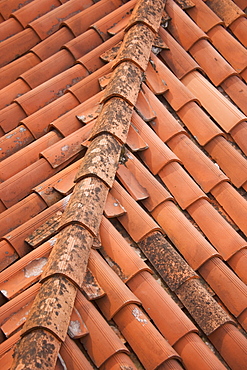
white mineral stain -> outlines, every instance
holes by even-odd
[[[68,147],[70,146],[66,145],[62,147],[61,150],[62,151],[66,151],[70,148]]]
[[[146,319],[142,319],[141,317],[142,313],[138,308],[134,308],[132,311],[133,316],[135,317],[137,321],[141,323],[146,324],[148,323]]]
[[[43,267],[45,266],[47,262],[47,258],[43,257],[34,260],[27,265],[24,269],[24,276],[27,278],[40,275],[43,271]]]
[[[55,238],[52,238],[48,241],[51,246],[54,246],[57,240],[57,238],[53,237]]]
[[[73,338],[74,337],[80,334],[81,332],[80,322],[77,320],[73,321],[70,321],[69,328],[70,334]]]
[[[68,369],[63,359],[60,354],[58,354],[58,358],[60,362],[60,363],[62,366],[64,370],[68,370]]]
[[[6,297],[8,297],[8,292],[5,290],[1,290],[1,293]]]

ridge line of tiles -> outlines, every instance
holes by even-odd
[[[97,236],[104,207],[109,189],[113,183],[121,150],[121,144],[111,133],[97,136],[91,141],[76,179],[77,182],[67,207],[62,217],[58,239],[53,249],[46,268],[43,274],[41,287],[32,307],[28,318],[24,326],[21,339],[18,344],[11,369],[27,366],[34,369],[38,363],[42,366],[49,364],[49,368],[55,368],[57,358],[61,343],[65,340],[71,314],[74,304],[78,286],[83,279],[86,271],[89,255],[93,242],[93,236]],[[122,130],[125,130],[127,135],[133,108],[136,101],[142,80],[142,69],[131,60],[127,62],[123,60],[115,69],[111,80],[105,92],[105,96],[102,103],[108,102],[119,96],[128,106],[128,118],[124,123]],[[153,40],[160,24],[163,9],[165,4],[164,0],[154,0],[148,4],[141,0],[137,4],[132,15],[128,32],[132,31],[133,24],[142,23],[143,27],[150,28],[150,24],[156,28],[152,30],[153,34],[146,46],[150,54]],[[47,340],[47,344],[53,349],[51,355],[37,350],[43,339]],[[107,167],[108,172],[104,171],[106,163],[103,157],[106,152],[113,154],[112,160]],[[72,270],[68,262],[68,254],[73,255],[73,252],[78,256]],[[30,347],[30,340],[38,345],[34,345],[31,361],[28,355]],[[75,271],[80,264],[81,276],[77,277]],[[81,234],[83,234],[83,248],[79,247]],[[95,168],[94,159],[99,169],[100,176]],[[145,57],[147,67],[149,55]],[[127,72],[127,78],[122,74]],[[141,68],[146,68],[144,63]],[[103,151],[99,150],[99,144]],[[57,306],[57,311],[53,309]]]

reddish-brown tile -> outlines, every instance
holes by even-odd
[[[0,163],[0,181],[2,182],[6,180],[22,170],[30,165],[39,159],[39,153],[46,148],[49,147],[61,139],[60,135],[56,131],[51,131],[43,137],[36,141],[26,146],[15,154],[13,154]]]
[[[171,19],[168,24],[168,29],[173,36],[184,48],[187,52],[199,39],[207,39],[208,37],[186,14],[174,1],[168,0],[166,4],[166,10]]]
[[[190,53],[192,56],[199,64],[215,86],[219,85],[225,80],[229,77],[238,74],[214,48],[207,40],[200,40],[194,44],[190,49]],[[205,59],[205,53],[208,56]]]
[[[27,52],[28,50],[34,46],[39,43],[40,39],[36,33],[30,28],[28,28],[24,30],[15,35],[8,39],[7,39],[1,43],[2,53],[1,51],[0,66],[2,67],[6,65],[8,63]]]
[[[135,201],[143,200],[149,197],[149,195],[147,191],[137,180],[132,172],[124,165],[120,164],[118,167],[117,173],[117,177],[121,182],[128,192],[129,192],[133,199],[137,200]]]
[[[146,82],[147,84],[154,94],[159,95],[161,95],[165,93],[168,89],[167,83],[166,82],[162,77],[160,73],[158,73],[156,66],[152,60],[150,60],[147,67],[146,72],[145,70]]]
[[[86,31],[93,23],[103,18],[110,13],[112,18],[117,22],[118,18],[117,19],[116,14],[121,13],[119,14],[123,15],[125,10],[127,12],[129,8],[129,4],[124,6],[120,8],[119,7],[123,3],[119,0],[110,1],[108,0],[105,0],[95,3],[78,14],[76,14],[72,17],[68,19],[63,21],[63,25],[66,25],[73,33],[76,37],[80,35]]]
[[[198,271],[207,282],[224,304],[233,315],[237,317],[246,309],[247,305],[247,287],[232,271],[223,261],[218,258],[214,257],[206,262],[203,266],[200,267]],[[221,287],[224,286],[224,289]]]
[[[161,226],[182,255],[194,270],[197,270],[201,265],[214,256],[220,256],[217,252],[202,235],[176,206],[173,202],[167,201],[162,204],[155,209],[152,214],[155,219]]]
[[[7,267],[11,264],[16,260],[18,259],[18,255],[15,250],[11,245],[11,244],[6,241],[7,240],[4,240],[0,241],[0,271],[4,270]]]
[[[133,240],[138,241],[140,240],[153,231],[160,231],[159,227],[154,221],[134,200],[115,180],[112,190],[111,188],[111,193],[115,198],[119,200],[122,206],[126,209],[127,213],[119,217],[120,222],[128,232],[133,239]]]
[[[238,321],[240,324],[244,329],[246,332],[247,326],[247,311],[246,308],[240,316],[239,314]]]
[[[246,174],[247,166],[245,158],[222,136],[216,137],[205,145],[205,149],[209,154],[217,163],[220,167],[227,175],[230,179],[233,184],[237,187],[241,187],[245,183],[246,179]],[[237,129],[239,125],[235,128]]]
[[[247,96],[247,87],[245,83],[239,77],[235,76],[231,76],[221,84],[221,86],[228,95],[237,106],[241,109],[244,114],[247,114],[247,110],[245,102],[246,102]]]
[[[156,118],[156,113],[153,109],[148,100],[145,93],[145,90],[140,90],[136,104],[135,108],[138,113],[146,123],[151,121]]]
[[[72,366],[74,370],[78,370],[82,369],[87,370],[93,370],[93,368],[85,356],[74,341],[67,335],[65,341],[62,343],[60,351],[60,355],[65,363],[68,369]],[[64,363],[62,368],[64,369]]]
[[[186,11],[189,15],[194,21],[204,32],[208,33],[208,31],[212,29],[218,25],[223,23],[223,21],[201,0],[193,0],[193,2],[195,6],[189,9],[186,9]]]
[[[12,103],[12,104],[8,106],[1,110],[1,115],[0,124],[2,128],[5,133],[9,133],[9,136],[13,134],[8,132],[14,129],[18,126],[20,121],[26,117],[26,114],[21,107],[15,102]]]
[[[219,136],[224,134],[219,128],[209,117],[195,102],[190,102],[182,107],[177,113],[179,117],[189,130],[197,141],[198,141],[200,145],[204,146],[206,144],[215,137]]]
[[[170,358],[179,359],[178,355],[151,323],[150,321],[143,311],[133,304],[129,304],[121,309],[113,318],[121,332],[128,341],[128,342],[137,355],[145,369],[149,370],[154,369]],[[141,340],[145,335],[146,341]],[[154,345],[156,349],[154,353],[153,349]]]
[[[129,281],[135,275],[142,271],[147,271],[151,272],[150,268],[146,265],[144,261],[137,255],[128,243],[115,228],[110,221],[103,217],[100,228],[100,234],[102,245],[103,251],[102,249],[103,255],[106,259],[111,267],[120,278],[125,282]]]
[[[244,335],[234,326],[230,324],[226,324],[219,327],[219,328],[209,335],[210,340],[223,358],[227,363],[232,370],[244,369],[246,365],[247,357],[247,341]]]
[[[221,26],[216,26],[208,32],[208,34],[212,43],[216,48],[233,67],[238,73],[242,72],[246,68],[247,62],[247,53],[245,48]],[[231,51],[234,50],[234,53]]]
[[[201,199],[196,202],[188,207],[187,210],[192,217],[196,222],[200,228],[214,246],[221,254],[226,261],[237,252],[241,249],[246,247],[246,243],[244,239],[236,232],[212,206],[206,199]]]
[[[43,40],[47,38],[52,34],[56,32],[63,21],[82,11],[92,5],[94,3],[90,0],[85,0],[81,1],[75,0],[71,2],[69,1],[61,6],[46,14],[30,23],[29,26],[35,31],[37,35],[39,35],[40,39]]]
[[[247,235],[247,226],[245,220],[245,216],[247,209],[247,202],[230,184],[226,183],[217,185],[212,191],[212,194],[221,205],[231,218],[238,226],[242,230],[245,235]]]
[[[29,86],[26,82],[21,79],[18,78],[18,79],[10,84],[4,88],[0,90],[0,101],[1,101],[0,105],[0,109],[2,109],[8,105],[11,104],[13,100],[31,90]]]
[[[130,125],[127,138],[126,141],[126,143],[132,152],[135,152],[142,151],[148,148],[148,144],[145,141],[139,134],[137,128],[132,124],[130,124]]]
[[[71,53],[75,59],[81,58],[84,55],[91,51],[97,47],[102,43],[102,39],[100,37],[97,33],[97,32],[92,29],[90,29],[83,33],[79,36],[73,39],[64,45],[63,47]]]
[[[168,141],[167,144],[170,148],[181,160],[186,169],[193,177],[203,190],[206,193],[210,192],[213,188],[219,184],[228,180],[227,176],[195,145],[184,133],[177,135]]]
[[[166,43],[169,48],[161,51],[160,55],[162,58],[179,79],[186,75],[188,73],[196,69],[200,69],[199,65],[195,61],[194,59],[190,57],[182,47],[166,30],[161,27],[159,31],[159,34],[164,42]]]
[[[228,263],[235,272],[241,279],[246,285],[247,283],[246,265],[247,259],[247,249],[241,249],[241,250],[234,254],[228,261]]]
[[[21,0],[23,1],[15,0],[3,0],[2,2],[1,0],[0,11],[4,19],[8,19],[11,13],[16,11],[20,8],[25,6],[33,0]]]
[[[103,364],[100,368],[100,370],[117,370],[122,368],[125,369],[137,370],[136,366],[135,366],[128,355],[124,353],[116,353],[116,354],[112,356],[105,362]]]
[[[182,81],[188,88],[199,100],[203,106],[208,112],[227,133],[231,130],[242,121],[244,121],[246,118],[241,111],[240,111],[230,102],[212,85],[198,72],[192,72],[182,78]]]
[[[0,25],[1,36],[0,37],[2,42],[8,38],[11,37],[19,32],[21,32],[23,29],[22,25],[15,19],[13,18],[11,18],[7,20]]]
[[[240,123],[233,128],[230,133],[233,138],[238,145],[242,150],[245,155],[247,155],[247,143],[246,139],[247,135],[247,118],[245,121]]]
[[[237,19],[229,26],[230,29],[236,37],[243,45],[243,46],[247,47],[246,31],[247,27],[247,22],[246,18],[242,17],[241,17]]]
[[[162,168],[170,163],[175,162],[179,162],[178,158],[155,134],[152,130],[141,118],[138,114],[134,112],[132,116],[132,122],[145,142],[148,144],[148,148],[145,150],[138,153],[140,157],[148,166],[153,173],[153,174],[157,174]]]
[[[13,17],[18,20],[18,21],[25,29],[29,23],[47,13],[60,6],[62,4],[57,0],[43,0],[39,1],[39,6],[37,6],[37,2],[32,2],[14,12]]]
[[[45,202],[36,194],[33,194],[19,202],[15,205],[9,209],[0,214],[1,225],[0,232],[1,237],[17,227],[21,225],[34,216],[46,208]]]
[[[159,172],[159,176],[180,205],[182,209],[185,209],[198,200],[202,198],[207,198],[205,194],[186,172],[183,169],[179,163],[172,162],[167,165]]]
[[[76,297],[75,306],[80,314],[85,324],[89,331],[89,335],[88,335],[81,339],[81,342],[86,349],[89,355],[97,367],[101,366],[106,360],[116,353],[122,353],[120,352],[128,353],[127,349],[111,328],[106,322],[92,303],[87,300],[79,290]]]
[[[104,210],[104,215],[108,218],[113,218],[121,216],[127,212],[117,199],[112,196],[111,193],[108,193],[106,202]]]
[[[4,136],[0,139],[0,144],[1,152],[0,150],[1,160],[3,160],[11,156],[12,154],[17,152],[33,141],[33,137],[29,131],[23,125],[19,125],[15,130],[13,130]]]
[[[0,87],[1,89],[9,84],[19,77],[19,75],[23,73],[38,64],[40,61],[39,57],[38,57],[32,53],[29,53],[17,59],[11,63],[10,63],[4,67],[0,68]]]
[[[207,0],[207,4],[224,22],[226,26],[227,26],[231,25],[234,21],[240,17],[244,16],[244,11],[243,13],[239,7],[232,1],[226,0]]]
[[[235,3],[240,9],[245,10],[245,9],[247,6],[247,1],[245,0],[234,0]]]
[[[27,55],[31,54],[35,54],[40,60],[44,60],[48,58],[53,55],[60,50],[63,45],[73,39],[74,37],[72,33],[68,28],[64,27],[62,27],[56,32],[35,46],[30,50],[32,52]]]
[[[173,300],[170,296],[152,276],[149,272],[140,272],[129,281],[128,280],[128,285],[135,295],[140,299],[145,310],[151,318],[162,334],[172,346],[183,337],[192,332],[197,332],[197,328],[195,326],[188,318]],[[157,305],[159,309],[157,312]],[[163,319],[165,315],[166,320]]]
[[[14,347],[15,343],[19,340],[20,336],[20,332],[18,332],[16,333],[2,343],[0,345],[0,357],[12,348]],[[13,361],[13,358],[12,359]]]

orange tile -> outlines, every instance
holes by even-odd
[[[43,181],[50,177],[56,172],[43,157],[36,162],[32,164],[9,179],[0,185],[0,197],[7,209],[14,205],[19,201],[31,193],[32,189]]]
[[[246,156],[247,154],[247,145],[246,141],[247,133],[247,118],[245,121],[240,123],[233,128],[230,133],[233,138],[237,144],[241,149]]]
[[[63,117],[67,117],[66,113],[71,110],[75,107],[77,107],[79,103],[77,99],[73,95],[69,93],[64,95],[58,99],[54,101],[47,106],[45,106],[39,110],[28,117],[22,120],[23,125],[32,133],[33,137],[37,139],[47,133],[49,125],[60,116],[62,121]],[[75,129],[81,127],[81,123],[77,125]],[[67,129],[66,133],[71,134],[70,129]],[[63,134],[62,130],[58,131]],[[74,121],[77,121],[76,116]]]
[[[79,290],[76,297],[75,306],[80,314],[85,324],[89,331],[89,335],[88,335],[81,339],[81,342],[86,349],[88,354],[94,363],[97,367],[101,366],[105,361],[113,355],[117,353],[128,353],[127,349],[111,328],[107,323],[99,312],[92,303],[87,300]]]
[[[182,368],[182,364],[181,366],[179,361],[178,363],[178,360],[173,359],[169,359],[166,361],[156,369],[159,370],[181,370]]]
[[[242,17],[241,17],[237,19],[229,26],[230,29],[239,41],[246,47],[247,47],[246,33],[247,25],[246,18]]]
[[[155,324],[161,333],[168,341],[170,345],[174,346],[174,344],[189,333],[192,332],[197,332],[197,328],[195,326],[188,318],[173,300],[170,296],[152,276],[149,272],[140,272],[129,281],[128,282],[129,287],[137,297],[141,300],[143,307]],[[156,310],[158,306],[160,310]]]
[[[241,279],[246,285],[247,283],[246,265],[247,259],[247,249],[241,249],[241,250],[234,254],[228,261],[228,263],[230,266]]]
[[[207,33],[210,38],[210,40],[215,47],[224,57],[232,66],[238,73],[242,72],[246,68],[247,62],[247,53],[245,48],[228,32],[221,26],[216,26]],[[231,51],[234,50],[234,53]]]
[[[194,44],[190,49],[190,53],[192,56],[199,64],[215,86],[219,86],[222,82],[228,78],[228,77],[236,75],[237,73],[226,61],[214,48],[207,40],[200,40]],[[204,56],[207,55],[207,58]]]
[[[247,81],[247,67],[241,74],[241,76],[246,83]]]
[[[13,361],[14,347],[13,347],[8,351],[4,353],[6,354],[2,354],[4,355],[0,357],[1,365],[3,370],[5,370],[10,369]]]
[[[1,41],[3,41],[12,36],[22,31],[23,29],[22,25],[15,19],[13,18],[9,18],[9,19],[2,23],[0,27],[1,33]]]
[[[214,256],[220,256],[217,252],[202,235],[176,206],[173,202],[166,201],[155,209],[152,214],[155,219],[160,225],[164,230],[169,238],[174,244],[182,255],[193,269],[197,270],[201,265]]]
[[[198,200],[202,198],[207,198],[205,194],[187,173],[183,169],[179,163],[172,162],[167,165],[162,169],[160,170],[159,175],[162,180],[183,210],[193,204]]]
[[[147,191],[137,180],[134,175],[125,165],[121,164],[120,164],[117,171],[116,175],[125,188],[130,194],[134,200],[139,201],[139,200],[143,200],[149,197],[149,195]]]
[[[137,355],[145,369],[150,370],[155,369],[165,361],[169,359],[179,359],[178,355],[153,325],[143,311],[133,304],[129,304],[121,309],[113,318],[121,332],[127,340],[131,347]],[[143,337],[145,337],[146,341],[143,341]]]
[[[105,259],[106,259],[111,267],[120,278],[125,282],[129,281],[135,275],[142,271],[147,271],[151,272],[150,268],[146,265],[144,261],[136,254],[129,244],[109,221],[103,216],[100,228],[100,235]]]
[[[233,1],[223,0],[222,1],[218,0],[207,0],[207,4],[224,22],[226,26],[228,26],[241,16],[244,16],[244,14]]]
[[[129,356],[124,353],[116,353],[116,354],[110,357],[100,368],[100,370],[117,370],[122,368],[125,369],[137,370],[136,366],[134,364],[131,360]]]
[[[77,65],[63,72],[40,85],[35,88],[28,93],[16,99],[16,100],[26,113],[28,116],[60,97],[65,93],[67,89],[77,83],[88,75],[88,72],[81,65],[77,64]]]
[[[33,194],[19,202],[15,205],[9,209],[0,214],[1,225],[0,230],[0,237],[6,234],[10,231],[21,225],[32,217],[33,217],[40,212],[46,208],[46,204],[40,197],[35,194]]]
[[[6,133],[14,129],[19,125],[20,121],[26,117],[26,115],[22,108],[15,102],[12,103],[12,104],[8,106],[1,110],[1,116],[0,123],[2,130]]]
[[[71,17],[77,13],[85,9],[94,3],[90,0],[85,0],[81,1],[75,0],[71,2],[69,1],[50,12],[35,20],[28,25],[35,31],[37,35],[39,35],[40,39],[43,40],[47,38],[58,30],[63,21]]]
[[[46,39],[42,41],[31,49],[29,54],[33,55],[37,55],[37,56],[41,61],[46,59],[53,55],[60,50],[63,45],[73,39],[74,37],[71,31],[67,28],[66,27],[62,27],[56,32],[50,36]]]
[[[205,149],[209,154],[217,163],[220,167],[230,179],[235,186],[239,188],[245,183],[246,179],[246,174],[247,166],[245,158],[240,154],[238,150],[236,150],[223,136],[216,137],[205,145]]]
[[[206,199],[201,199],[196,202],[188,207],[187,210],[191,216],[210,241],[214,246],[221,254],[226,261],[237,252],[241,249],[246,247],[246,243],[242,237],[235,231],[213,207]]]
[[[1,89],[6,86],[12,82],[13,82],[18,78],[21,73],[23,73],[33,67],[39,63],[40,63],[40,59],[35,55],[32,53],[28,53],[5,66],[0,69],[0,87]]]
[[[141,303],[137,297],[131,292],[116,274],[99,254],[97,251],[91,250],[89,258],[89,267],[92,272],[102,288],[106,294],[101,298],[97,299],[97,304],[108,321],[118,312],[125,306],[132,303],[139,304]]]
[[[92,366],[86,358],[85,356],[74,341],[67,335],[65,341],[61,344],[60,354],[68,369],[72,366],[74,370],[79,370],[83,368],[85,370],[93,370]],[[62,368],[64,369],[64,364]]]
[[[189,130],[197,141],[198,141],[200,145],[204,146],[206,144],[215,137],[224,134],[218,127],[200,107],[194,102],[190,102],[182,107],[177,113],[179,117]]]
[[[1,103],[0,105],[0,109],[2,109],[8,105],[12,103],[13,100],[19,96],[24,94],[29,91],[30,91],[30,88],[26,82],[20,79],[17,79],[17,80],[13,82],[4,88],[0,90],[0,99]]]
[[[42,0],[40,1],[39,2],[39,7],[37,7],[37,3],[33,2],[30,3],[14,12],[13,17],[18,20],[18,21],[23,27],[24,28],[32,21],[51,11],[55,8],[59,7],[62,4],[57,0]]]
[[[247,96],[247,87],[245,83],[239,77],[235,76],[231,76],[221,84],[221,86],[227,94],[238,107],[244,114],[247,114],[247,110],[245,102],[246,102]]]
[[[196,69],[200,69],[199,65],[195,61],[170,34],[166,30],[161,27],[159,31],[159,34],[164,42],[166,43],[169,48],[161,51],[160,55],[162,58],[173,72],[179,79],[186,75],[188,73]]]
[[[0,146],[2,150],[0,151],[1,159],[3,160],[9,157],[13,154],[17,152],[21,149],[26,146],[34,140],[34,139],[30,132],[23,125],[22,124],[15,129],[11,131],[0,139]]]
[[[240,315],[247,307],[247,287],[233,272],[223,261],[218,258],[214,257],[206,262],[203,266],[200,267],[198,271],[207,282],[224,304],[231,313],[236,317]]]
[[[186,169],[201,187],[205,193],[210,192],[213,188],[219,184],[228,180],[227,176],[199,149],[184,133],[177,135],[168,141],[167,144],[170,148],[181,160]]]
[[[94,4],[85,9],[81,12],[76,14],[72,17],[63,21],[63,25],[66,25],[73,33],[76,37],[80,35],[86,31],[92,24],[102,18],[108,14],[113,12],[122,4],[121,1],[112,1],[105,0]]]
[[[134,112],[132,116],[132,123],[137,130],[139,134],[148,145],[148,147],[146,150],[139,152],[139,156],[144,162],[149,167],[153,174],[157,174],[163,167],[170,163],[175,162],[179,162],[179,160],[175,154],[173,153],[141,118],[138,114]]]
[[[127,159],[126,163],[125,161],[125,165],[131,172],[148,193],[149,197],[141,202],[150,212],[158,205],[164,201],[173,198],[162,185],[155,178],[147,169],[146,167],[142,165],[140,161],[133,155],[129,152],[126,153]]]
[[[174,1],[168,0],[166,4],[166,10],[171,19],[168,24],[168,30],[173,36],[183,47],[187,52],[191,47],[195,43],[200,39],[204,39],[209,37],[186,15],[186,14]]]
[[[4,270],[7,267],[11,264],[18,259],[18,255],[15,250],[11,245],[10,243],[9,243],[5,240],[1,240],[0,243],[0,271]]]
[[[119,31],[124,30],[127,26],[129,22],[130,18],[130,13],[126,13],[126,14],[123,18],[110,28],[108,30],[109,35],[113,36],[119,32]]]
[[[21,292],[39,280],[41,274],[47,262],[48,257],[52,248],[52,246],[48,241],[36,249],[32,251],[15,263],[9,267],[0,274],[0,282],[2,293],[9,300],[16,296]]]
[[[218,25],[223,23],[223,21],[202,1],[200,0],[193,0],[193,2],[195,6],[189,9],[186,9],[186,12],[194,21],[204,32],[208,33],[208,31],[214,28]]]
[[[235,370],[240,369],[244,369],[246,365],[247,357],[247,342],[245,336],[234,326],[230,324],[226,324],[221,326],[211,334],[209,336],[210,340],[223,358],[230,367],[231,369]]]
[[[247,236],[247,226],[245,221],[245,217],[247,210],[247,202],[230,184],[226,183],[217,185],[212,191],[212,194],[221,205],[227,213],[243,232]]]
[[[155,68],[156,68],[161,78],[167,83],[168,89],[164,95],[165,98],[169,103],[176,112],[186,104],[191,101],[197,100],[193,94],[186,88],[183,85],[169,69],[152,53],[152,59],[155,64]]]
[[[37,141],[33,142],[4,160],[4,161],[0,162],[0,181],[2,182],[6,180],[24,169],[39,159],[39,153],[46,148],[56,143],[61,138],[59,134],[55,131],[51,131]]]
[[[2,343],[0,345],[0,356],[1,356],[14,347],[15,343],[20,339],[20,332],[18,332],[16,333]],[[12,359],[13,361],[13,358]]]
[[[174,349],[179,353],[182,358],[184,365],[189,369],[197,368],[198,366],[202,369],[206,369],[213,368],[221,370],[227,369],[224,366],[208,346],[201,340],[199,336],[193,333],[189,333],[182,338],[174,345]]]
[[[134,200],[115,180],[112,190],[111,188],[111,193],[121,204],[125,209],[127,213],[119,217],[119,221],[131,236],[133,240],[137,242],[153,231],[160,231],[159,227],[154,221]]]
[[[11,13],[17,11],[19,5],[21,7],[28,5],[26,4],[29,2],[31,1],[26,2],[25,0],[20,1],[18,0],[3,0],[5,1],[1,1],[1,3],[0,12],[1,12],[4,19],[8,19]]]
[[[202,105],[208,112],[225,131],[228,132],[234,128],[238,123],[243,121],[246,119],[244,115],[213,86],[198,72],[191,72],[182,79],[182,81],[194,95],[198,98]]]
[[[243,10],[247,7],[247,3],[246,0],[236,0],[234,1],[237,6],[241,9]]]
[[[38,36],[31,28],[27,28],[19,33],[4,41],[2,41],[1,45],[2,51],[0,61],[0,67],[2,67],[25,53],[31,48],[40,42],[40,38]]]
[[[93,49],[100,45],[102,42],[102,40],[96,31],[95,31],[91,29],[83,33],[77,37],[71,40],[62,47],[66,49],[67,51],[68,49],[75,59],[81,58],[81,57],[89,52]]]
[[[106,294],[102,288],[99,284],[98,280],[94,276],[89,268],[87,268],[86,274],[83,281],[81,288],[86,296],[88,300],[94,300],[102,297]],[[94,238],[93,244],[92,247],[93,249],[97,249],[101,248],[100,243],[98,243],[97,247],[94,243],[94,241],[98,239]]]

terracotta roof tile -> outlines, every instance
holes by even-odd
[[[238,370],[244,367],[246,340],[243,334],[246,329],[246,258],[245,193],[247,189],[246,162],[245,53],[245,0],[207,1],[129,1],[123,5],[121,0],[82,1],[42,0],[22,3],[18,11],[15,0],[0,2],[0,30],[7,39],[1,44],[14,46],[3,57],[5,65],[0,70],[1,121],[0,208],[1,234],[0,245],[1,267],[0,320],[0,355],[5,368],[45,366],[49,360],[49,368],[59,370],[65,368],[136,369],[229,368]],[[39,351],[39,344],[46,340],[45,351]],[[12,346],[19,341],[14,353]]]

